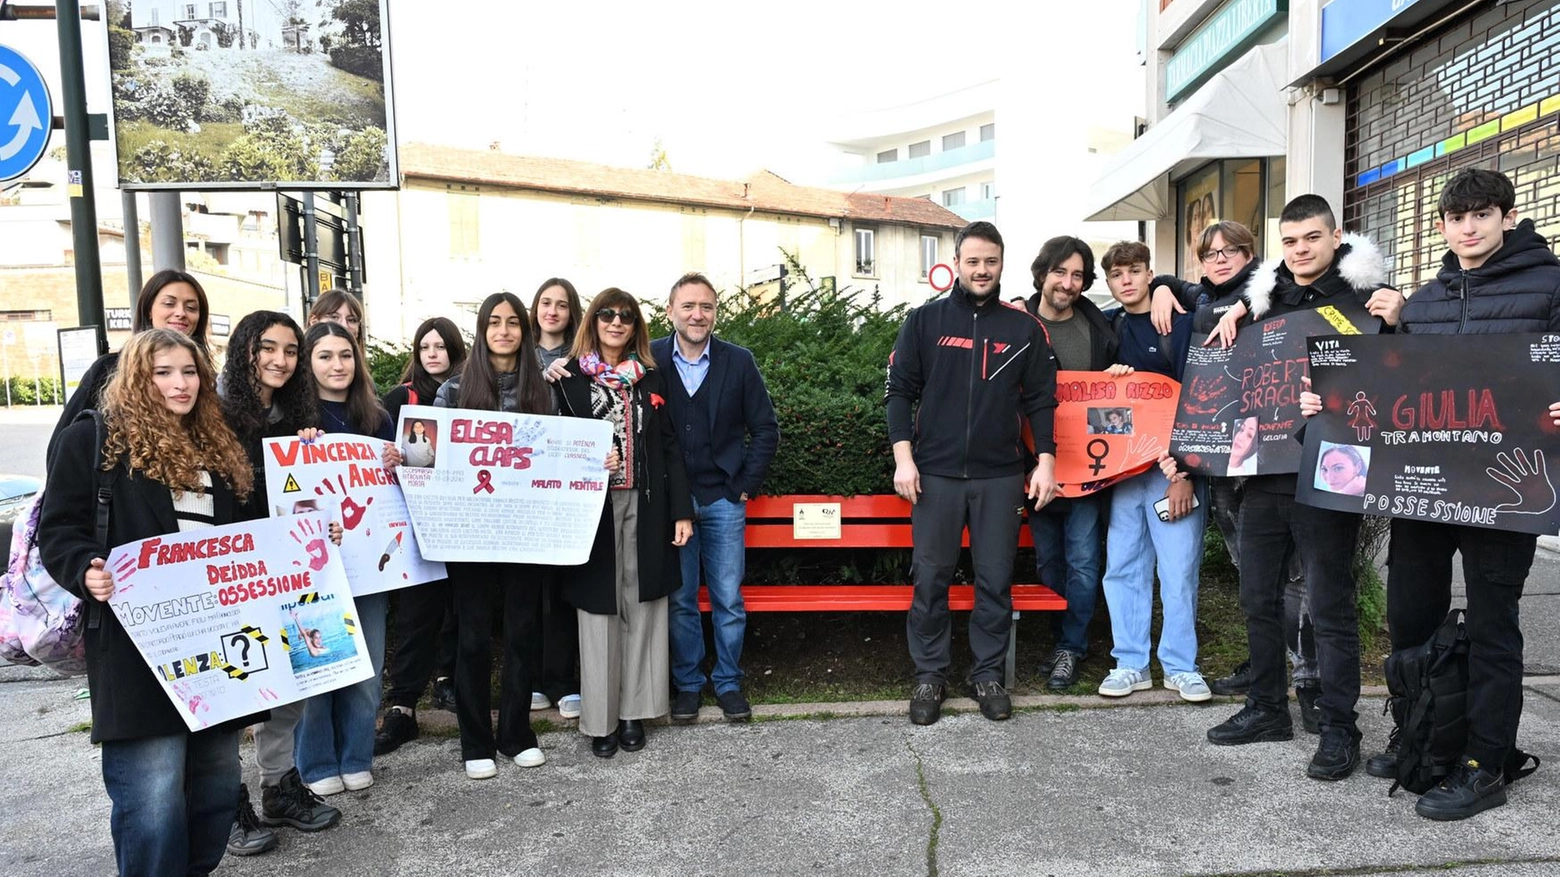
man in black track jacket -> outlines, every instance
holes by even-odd
[[[1054,452],[1055,362],[1043,328],[1032,316],[1000,299],[1003,241],[995,225],[975,221],[961,230],[955,243],[958,280],[949,294],[913,310],[900,331],[889,363],[886,396],[890,439],[895,457],[895,492],[912,503],[914,598],[907,618],[907,639],[917,673],[909,711],[913,723],[929,726],[939,718],[951,661],[948,591],[961,548],[963,530],[968,524],[975,575],[975,603],[968,629],[974,663],[968,679],[983,714],[995,721],[1011,716],[1011,700],[1000,682],[1011,623],[1011,574],[1025,494],[1040,508],[1055,495]],[[1035,438],[1035,455],[1021,441],[1020,425],[1027,420]]]

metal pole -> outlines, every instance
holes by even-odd
[[[182,271],[186,268],[182,221],[182,207],[179,191],[155,191],[149,193],[149,202],[152,238],[153,266],[157,271],[169,269]]]
[[[303,205],[302,217],[305,257],[305,295],[304,310],[306,315],[320,295],[318,247],[314,193],[309,191],[303,193],[302,201]]]
[[[363,296],[364,270],[361,231],[359,220],[360,194],[354,191],[346,194],[346,228],[348,259],[349,263],[348,286],[350,292],[362,300]]]
[[[130,306],[134,311],[143,281],[139,235],[138,206],[135,193],[126,189],[122,194],[122,209],[125,232],[126,268]]]
[[[100,258],[98,247],[98,229],[91,158],[91,145],[84,80],[79,2],[75,0],[57,0],[56,7],[58,40],[60,49],[62,108],[65,123],[67,164],[68,168],[67,189],[71,215],[79,326],[98,326],[97,347],[99,354],[107,353]]]

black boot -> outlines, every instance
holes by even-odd
[[[1394,780],[1398,777],[1399,755],[1402,730],[1407,720],[1407,704],[1404,698],[1397,696],[1390,696],[1384,711],[1390,712],[1394,723],[1384,752],[1371,756],[1366,763],[1366,773],[1375,777]]]

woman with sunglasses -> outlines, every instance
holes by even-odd
[[[578,610],[582,709],[578,728],[592,739],[591,752],[609,759],[620,749],[636,752],[646,744],[643,721],[669,713],[668,597],[681,583],[678,549],[691,538],[694,512],[680,449],[666,406],[664,381],[651,356],[648,334],[637,299],[621,289],[609,288],[597,295],[588,307],[567,362],[567,374],[554,386],[563,415],[601,419],[613,426],[613,447],[622,463],[609,477],[609,491],[589,560],[579,572],[566,578],[566,596]]]

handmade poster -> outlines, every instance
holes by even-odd
[[[373,674],[339,551],[328,541],[328,515],[318,511],[159,536],[114,548],[106,559],[117,589],[108,602],[192,732],[367,679]]]
[[[427,461],[425,466],[402,465],[397,472],[423,556],[443,561],[535,563],[578,566],[588,559],[608,487],[608,472],[603,468],[611,447],[612,425],[602,420],[407,405],[402,408],[396,436],[406,460]]]
[[[342,557],[353,595],[365,595],[446,578],[444,564],[426,560],[419,551],[400,486],[381,463],[382,440],[362,435],[328,434],[306,443],[296,437],[267,439],[265,452],[267,496],[274,517],[315,509],[326,510],[343,525]]]
[[[1547,471],[1551,464],[1559,466],[1560,434],[1546,409],[1560,398],[1560,334],[1503,335],[1338,337],[1310,339],[1310,365],[1314,391],[1323,398],[1323,411],[1308,422],[1296,496],[1299,501],[1324,508],[1420,520],[1503,529],[1542,535],[1560,532],[1556,495],[1557,474]]]
[[[1310,336],[1375,334],[1381,324],[1351,298],[1344,303],[1289,313],[1241,327],[1232,346],[1202,345],[1207,336],[1194,334],[1186,366],[1169,449],[1184,469],[1214,476],[1241,476],[1298,472],[1301,446],[1292,437],[1302,423],[1298,402],[1308,361],[1307,340]]]
[[[1058,371],[1055,434],[1057,445],[1056,476],[1061,497],[1083,497],[1156,465],[1159,455],[1167,448],[1181,385],[1172,378],[1145,371],[1124,377],[1112,377],[1105,372]]]

